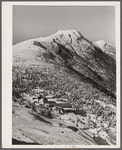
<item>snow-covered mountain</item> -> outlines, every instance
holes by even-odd
[[[33,65],[37,65],[43,67],[43,68],[48,67],[48,71],[51,66],[56,66],[59,68],[66,69],[64,70],[70,71],[70,74],[76,75],[78,79],[79,79],[86,84],[87,83],[105,93],[114,97],[115,97],[116,85],[116,79],[115,81],[116,75],[116,63],[114,59],[110,56],[105,53],[99,48],[94,45],[79,32],[74,30],[59,30],[59,31],[52,35],[47,37],[42,38],[42,37],[22,42],[13,46],[13,66],[17,66],[22,67],[23,65],[28,67]],[[53,69],[53,71],[54,75],[59,74],[59,70],[55,72]],[[102,48],[105,43],[106,42],[98,42],[99,43],[101,43]],[[65,71],[63,71],[61,76],[64,76]],[[105,46],[108,47],[109,43]],[[65,78],[67,78],[66,75]]]
[[[103,40],[98,40],[100,41],[93,42],[94,45],[99,48],[104,52],[109,55],[113,58],[116,59],[116,52],[115,47],[114,47],[110,44],[107,42]]]
[[[108,48],[112,48],[112,45],[107,42],[104,41],[104,40],[100,40],[92,43],[97,47],[101,48],[103,51],[107,48],[108,50]]]

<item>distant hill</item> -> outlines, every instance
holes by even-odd
[[[115,47],[114,47],[110,44],[102,40],[97,41],[92,43],[97,47],[101,49],[107,54],[113,58],[116,59],[116,52]]]

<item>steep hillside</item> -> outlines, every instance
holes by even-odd
[[[35,87],[40,86],[46,88],[50,88],[56,91],[60,91],[62,94],[65,91],[70,92],[74,95],[79,95],[79,97],[84,97],[82,98],[87,99],[87,97],[94,98],[96,97],[100,99],[112,100],[115,101],[116,95],[116,63],[114,59],[104,52],[99,48],[94,45],[81,34],[81,33],[74,30],[70,30],[66,31],[61,30],[56,33],[48,37],[29,40],[15,45],[13,47],[13,89],[19,87],[22,89],[25,87],[25,90],[29,91],[33,86]],[[26,77],[26,82],[24,81]]]

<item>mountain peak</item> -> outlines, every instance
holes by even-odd
[[[73,29],[74,30],[59,30],[55,33],[58,34],[72,34],[81,35],[80,31],[77,31]]]
[[[110,56],[114,59],[116,59],[116,52],[115,47],[114,47],[110,44],[107,42],[103,40],[98,40],[100,41],[93,42],[93,46],[94,45],[98,48],[99,48],[104,52]]]
[[[59,30],[54,34],[50,36],[54,36],[62,38],[67,37],[69,38],[70,37],[71,38],[72,37],[76,39],[77,38],[83,38],[83,36],[79,31],[73,30]]]
[[[103,51],[107,48],[108,50],[108,48],[112,48],[113,46],[107,42],[103,40],[100,40],[92,43],[97,47],[101,48]]]

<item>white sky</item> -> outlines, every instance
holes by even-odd
[[[58,31],[59,30],[65,30],[74,29],[79,31],[87,38],[91,41],[104,40],[115,46],[115,7],[113,6],[15,6],[17,5],[13,6],[13,44],[15,44],[21,42],[25,40],[31,39],[44,36],[48,36]]]

